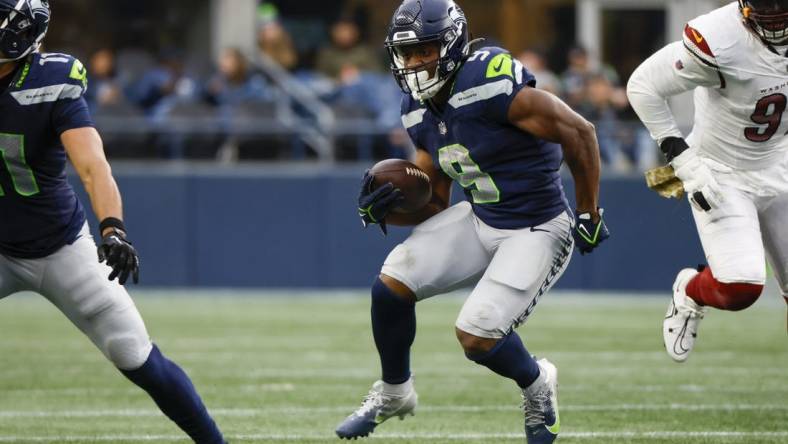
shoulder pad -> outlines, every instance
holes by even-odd
[[[694,56],[707,65],[715,67],[718,67],[718,63],[714,52],[709,45],[709,43],[701,32],[693,27],[689,23],[685,27],[683,37],[683,42],[686,49]]]
[[[503,76],[514,77],[514,62],[511,54],[501,48],[495,47],[485,47],[475,51],[469,56],[461,73],[461,74],[469,74],[478,81],[483,81]]]
[[[715,10],[691,20],[685,27],[682,38],[685,46],[690,53],[705,64],[717,68],[736,59],[736,52],[741,49],[741,33],[747,32],[741,21],[736,3]]]
[[[76,85],[80,85],[87,89],[87,70],[81,61],[67,54],[57,53],[44,53],[40,55],[37,63],[44,78],[52,83],[63,82]]]
[[[79,60],[67,54],[52,53],[34,54],[28,59],[21,75],[14,85],[14,90],[10,93],[21,105],[29,105],[66,99],[79,99],[87,89],[87,70]]]
[[[499,81],[507,77],[518,85],[524,82],[533,86],[535,83],[533,77],[518,60],[514,59],[510,53],[501,47],[484,47],[471,54],[458,74],[455,91],[465,89],[484,84]]]

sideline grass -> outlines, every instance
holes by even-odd
[[[741,313],[712,312],[703,323],[697,349],[686,365],[673,364],[661,348],[661,321],[667,301],[663,298],[549,294],[520,332],[531,352],[551,359],[559,368],[562,438],[563,443],[788,443],[788,353],[784,304],[772,297]],[[187,370],[231,442],[336,443],[333,427],[358,404],[379,372],[369,327],[367,299],[362,292],[347,292],[344,298],[332,293],[202,292],[135,292],[135,296],[152,336],[165,353]],[[61,314],[38,296],[22,294],[0,301],[0,443],[187,442],[143,393],[126,381]],[[524,442],[518,394],[512,384],[465,360],[453,335],[453,323],[463,298],[448,295],[418,305],[419,328],[412,359],[421,403],[417,415],[402,422],[395,419],[379,427],[372,443],[459,443]]]

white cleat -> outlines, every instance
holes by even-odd
[[[525,431],[527,444],[550,444],[555,441],[559,433],[560,423],[558,408],[558,393],[557,370],[554,364],[543,358],[537,361],[540,371],[540,375],[532,386],[522,390],[523,406],[525,417]]]
[[[336,434],[343,439],[354,439],[367,436],[374,431],[376,427],[392,417],[399,417],[401,421],[407,415],[413,416],[418,402],[418,395],[412,387],[412,378],[409,392],[399,395],[385,393],[383,381],[376,381],[360,407],[336,427]]]
[[[667,353],[675,362],[682,362],[686,361],[695,344],[699,324],[706,312],[705,308],[699,305],[686,294],[686,287],[689,282],[699,271],[688,268],[679,272],[673,285],[673,295],[663,323],[663,338]]]

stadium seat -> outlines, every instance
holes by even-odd
[[[219,147],[226,138],[226,132],[216,108],[199,102],[185,101],[174,101],[164,113],[164,118],[159,125],[158,144],[167,158],[206,159],[215,158]]]
[[[239,103],[227,114],[231,117],[229,126],[232,139],[238,151],[238,158],[242,160],[264,160],[289,159],[303,157],[303,152],[296,153],[299,144],[297,135],[286,122],[292,118],[287,110],[280,102],[263,100],[250,100]]]
[[[149,123],[140,109],[127,102],[119,102],[114,104],[100,105],[95,111],[94,119],[103,139],[106,154],[111,159],[129,159],[152,158],[158,157],[158,152],[152,143],[152,136]]]

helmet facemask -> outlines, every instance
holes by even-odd
[[[740,8],[745,21],[760,38],[765,42],[772,45],[784,45],[788,44],[788,5],[783,5],[787,2],[769,1],[763,2],[740,0]]]
[[[23,58],[38,49],[46,33],[49,20],[49,13],[48,2],[40,0],[17,0],[14,7],[9,7],[7,1],[0,5],[0,54],[0,63],[15,61]]]
[[[418,11],[409,11],[395,13],[395,20],[385,44],[391,61],[391,70],[400,88],[416,100],[427,100],[433,98],[456,72],[469,52],[467,23],[461,9],[452,3],[453,6],[449,9],[445,27],[427,34],[421,32],[417,34],[416,29],[422,31],[423,27],[415,22]],[[406,54],[426,46],[431,47],[437,56],[434,60],[429,60],[417,66],[406,66]]]
[[[425,41],[407,45],[393,45],[388,48],[392,62],[392,71],[400,86],[406,93],[410,93],[416,100],[426,100],[432,98],[445,84],[448,79],[439,72],[442,65],[446,63],[445,56],[446,48],[438,43],[437,39]],[[438,57],[415,66],[406,67],[407,53],[425,50],[423,49],[428,48]]]

